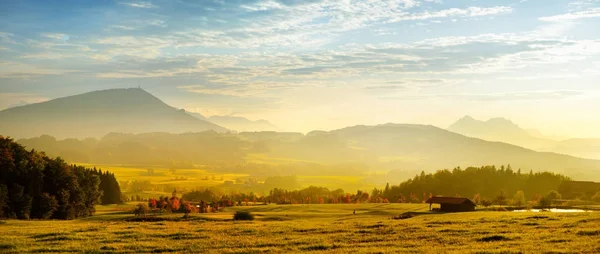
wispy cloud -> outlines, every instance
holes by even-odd
[[[155,8],[159,7],[149,2],[145,2],[139,1],[137,2],[120,2],[120,4],[126,5],[130,7],[139,8]]]
[[[596,18],[600,17],[600,8],[592,8],[587,10],[568,13],[557,15],[552,16],[540,17],[539,20],[549,22],[562,22],[566,21],[582,19],[591,18]]]
[[[443,94],[426,94],[412,95],[389,97],[382,97],[379,99],[390,100],[410,100],[433,99],[442,99],[466,101],[484,102],[503,101],[527,101],[550,100],[560,100],[576,96],[583,95],[584,91],[568,90],[550,90],[548,91],[524,91],[500,93],[477,94],[471,93]]]

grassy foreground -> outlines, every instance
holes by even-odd
[[[424,205],[396,204],[362,204],[358,205],[312,205],[237,207],[223,213],[206,215],[197,214],[187,221],[179,221],[182,215],[170,215],[158,216],[163,221],[145,222],[126,222],[132,216],[123,212],[105,213],[84,220],[66,221],[21,221],[11,220],[0,223],[0,253],[55,252],[85,252],[98,253],[109,252],[132,253],[159,252],[194,253],[257,253],[268,252],[291,253],[305,252],[362,253],[415,253],[514,252],[537,253],[545,252],[564,253],[600,253],[600,213],[527,213],[505,212],[479,212],[448,214],[424,214],[404,220],[392,220],[392,216],[408,211],[426,211],[428,207]],[[250,210],[257,216],[255,221],[231,221],[234,210]]]

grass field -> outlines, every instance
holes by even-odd
[[[183,189],[190,190],[208,188],[218,186],[222,184],[226,181],[231,181],[236,182],[236,179],[247,177],[247,174],[241,174],[213,172],[208,168],[200,168],[176,169],[174,172],[167,168],[149,166],[145,167],[125,165],[107,165],[97,164],[75,163],[87,167],[94,167],[109,171],[115,174],[116,178],[120,181],[148,181],[152,184],[155,185],[168,187],[168,191],[150,192],[152,191],[135,192],[124,190],[125,196],[139,195],[144,198],[157,197],[163,195],[170,195],[174,187]],[[364,175],[352,176],[335,176],[337,175],[321,176],[297,175],[298,182],[302,187],[317,186],[328,186],[331,190],[341,188],[345,190],[353,190],[360,189],[368,192],[377,186],[372,183],[367,183]],[[153,170],[153,174],[148,174],[149,167]]]
[[[308,252],[357,253],[472,253],[477,252],[502,253],[541,253],[545,252],[564,253],[600,253],[600,212],[578,213],[527,213],[505,212],[477,212],[446,214],[427,214],[428,206],[420,204],[305,205],[281,206],[276,205],[230,208],[226,212],[214,214],[194,214],[190,220],[181,220],[181,214],[157,216],[160,221],[148,222],[126,222],[134,216],[125,212],[131,205],[99,207],[99,214],[86,219],[71,221],[21,221],[11,220],[0,223],[0,253],[53,252],[88,252],[92,253],[113,252],[132,253],[155,252],[204,253],[260,253],[265,252],[288,253]],[[232,213],[238,210],[249,210],[256,216],[255,221],[232,221]],[[407,211],[420,212],[424,214],[402,220],[395,220],[390,217]]]

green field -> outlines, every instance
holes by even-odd
[[[429,214],[427,205],[417,204],[304,205],[237,207],[230,208],[224,212],[212,214],[195,214],[188,220],[183,220],[181,214],[156,216],[159,221],[149,222],[127,222],[134,216],[127,212],[133,205],[129,205],[98,207],[98,215],[89,218],[71,221],[23,221],[11,220],[0,223],[0,252],[24,253],[29,252],[90,252],[94,253],[111,252],[133,253],[148,252],[205,253],[260,253],[265,252],[288,253],[308,252],[359,253],[437,253],[512,252],[539,253],[543,252],[566,253],[600,253],[600,212],[574,213],[529,213],[480,211],[476,212],[447,214]],[[232,214],[237,210],[249,210],[256,216],[255,221],[232,221]],[[422,212],[419,216],[396,221],[390,217],[407,211]]]

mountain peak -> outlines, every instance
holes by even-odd
[[[467,115],[463,116],[460,120],[459,118],[459,121],[463,120],[461,121],[476,121],[476,119],[475,119],[469,115]]]
[[[57,137],[99,137],[111,132],[133,133],[152,132],[171,132],[175,133],[188,132],[197,132],[209,130],[226,131],[224,127],[193,117],[185,112],[168,105],[155,96],[141,88],[120,88],[95,91],[59,98],[44,102],[8,109],[0,112],[0,118],[8,120],[0,122],[0,132],[19,137],[28,137],[48,134]]]
[[[475,119],[469,115],[465,115],[454,123],[453,125],[460,124],[469,124],[477,122],[481,122],[480,121]]]
[[[492,141],[501,141],[528,147],[536,147],[544,144],[544,141],[533,136],[526,130],[522,128],[509,119],[500,117],[491,118],[485,121],[476,120],[469,116],[465,116],[450,126],[447,130],[472,137],[474,137]]]
[[[486,123],[493,124],[501,124],[512,125],[516,125],[515,123],[508,119],[500,117],[495,117],[497,118],[492,118],[486,121]]]

